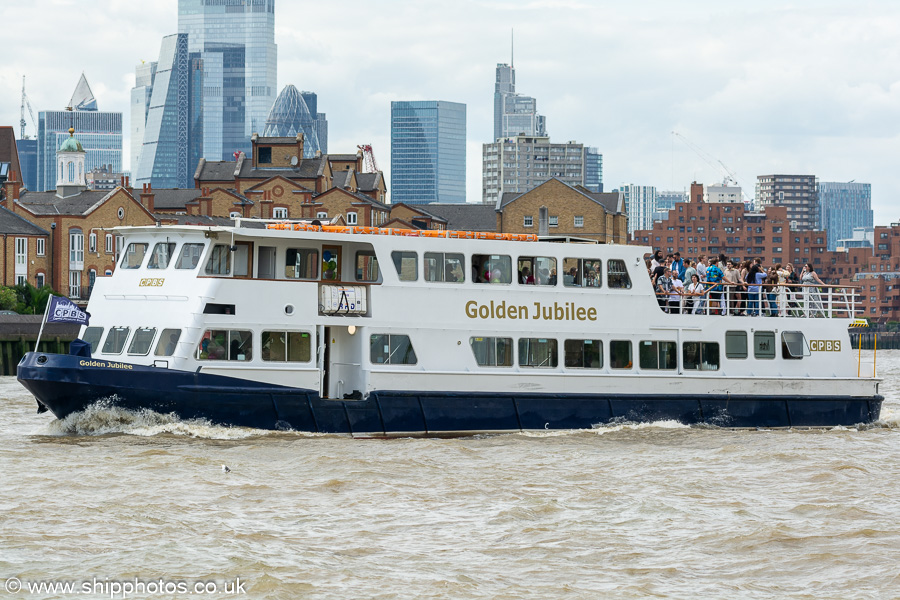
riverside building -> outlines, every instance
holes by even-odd
[[[553,177],[573,186],[587,186],[585,162],[586,153],[583,144],[572,141],[563,144],[551,143],[550,138],[546,136],[514,136],[483,145],[483,189],[482,202],[488,204],[496,204],[504,193],[525,193]],[[594,175],[594,182],[599,183]]]

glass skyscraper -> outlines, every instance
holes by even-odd
[[[820,182],[818,186],[819,213],[821,220],[820,229],[827,231],[827,250],[831,251],[836,249],[837,242],[842,239],[852,238],[854,229],[859,228],[866,228],[871,229],[873,225],[873,212],[871,208],[871,184],[851,182],[846,183],[838,182]]]
[[[498,64],[496,68],[494,102],[494,140],[519,136],[546,136],[546,118],[537,112],[536,99],[531,97],[515,93],[515,71],[513,65]]]
[[[396,101],[391,103],[391,202],[415,204],[436,202],[449,203],[466,203],[466,104],[441,101]]]
[[[146,115],[142,133],[143,143],[133,165],[135,184],[149,183],[158,188],[193,188],[193,174],[200,157],[200,135],[203,126],[199,116],[199,97],[197,89],[202,81],[198,53],[188,53],[188,35],[176,34],[163,38],[158,63],[138,66],[137,81],[140,85],[132,89],[132,120]]]
[[[263,131],[268,114],[273,105],[277,91],[277,47],[274,40],[274,0],[178,0],[178,33],[188,34],[188,52],[198,52],[202,63],[202,84],[197,88],[202,95],[202,156],[210,160],[233,160],[233,152],[240,150],[250,156],[250,135]]]
[[[16,144],[19,157],[20,167],[22,171],[21,176],[21,180],[27,190],[36,190],[37,186],[37,167],[38,163],[37,154],[37,138],[27,138],[16,140]]]
[[[40,111],[38,115],[37,158],[37,179],[35,191],[55,190],[57,180],[56,165],[57,151],[63,141],[70,137],[68,130],[72,126],[86,153],[85,168],[88,171],[107,165],[111,172],[122,172],[122,150],[123,144],[121,112],[101,112],[97,110],[97,104],[82,74],[71,101],[84,109],[73,106],[73,110]]]
[[[304,133],[304,158],[314,157],[317,151],[327,154],[327,124],[324,113],[316,113],[317,103],[316,93],[308,92],[299,92],[295,86],[287,85],[281,92],[273,105],[266,121],[263,137],[294,137],[299,133]],[[324,135],[324,143],[320,135]]]
[[[584,146],[584,162],[585,166],[584,177],[584,187],[596,193],[603,193],[602,162],[602,153],[600,153],[598,148]]]

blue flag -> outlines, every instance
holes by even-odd
[[[76,323],[84,325],[88,325],[90,315],[67,298],[55,296],[51,298],[47,319],[47,323]]]

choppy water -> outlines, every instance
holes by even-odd
[[[530,435],[516,434],[444,440],[417,439],[375,440],[223,428],[156,415],[98,410],[60,422],[36,413],[34,399],[12,378],[0,378],[0,598],[75,597],[65,593],[30,593],[27,586],[39,581],[94,586],[77,597],[187,598],[190,593],[126,593],[125,582],[219,586],[215,597],[343,599],[692,598],[899,598],[900,586],[900,352],[879,352],[878,362],[886,400],[880,424],[863,430],[743,431],[685,427],[667,423]],[[23,589],[5,594],[3,583],[22,581]]]

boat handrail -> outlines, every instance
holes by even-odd
[[[700,293],[690,293],[684,288],[677,288],[670,292],[655,291],[661,310],[671,314],[722,315],[722,303],[727,307],[727,313],[748,316],[801,317],[808,318],[853,318],[863,310],[859,297],[861,289],[857,286],[820,284],[783,283],[773,284],[746,284],[703,282],[708,286]],[[761,288],[757,293],[744,288],[748,285]],[[679,296],[677,303],[672,305],[671,296]],[[721,297],[711,297],[710,293],[719,291]],[[722,286],[722,290],[713,290],[716,285]]]
[[[306,223],[285,223],[270,223],[266,225],[266,229],[352,234],[385,235],[389,236],[428,237],[454,239],[469,239],[515,241],[538,241],[538,236],[534,234],[519,234],[458,230],[424,230],[397,228],[389,228],[362,226],[317,225]]]

